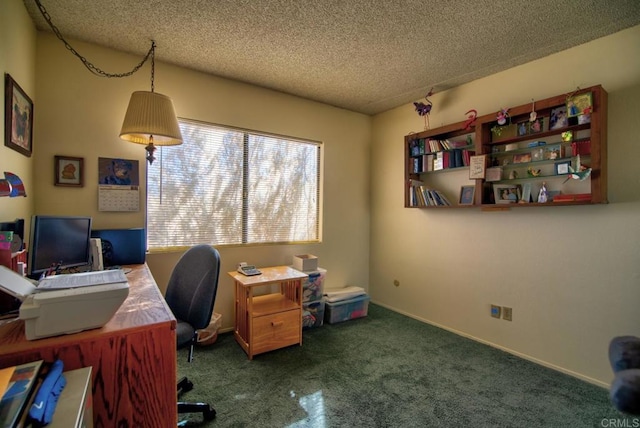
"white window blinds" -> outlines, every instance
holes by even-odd
[[[162,147],[158,152],[157,161],[147,167],[147,225],[148,247],[149,251],[191,246],[202,243],[213,245],[225,245],[319,241],[320,215],[321,144],[278,136],[266,135],[255,132],[179,119],[184,142],[181,146]]]

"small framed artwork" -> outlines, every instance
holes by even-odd
[[[60,156],[56,155],[54,158],[55,166],[55,175],[54,184],[55,186],[78,187],[83,187],[84,183],[84,173],[83,158],[64,156]]]
[[[19,152],[28,157],[32,155],[33,106],[33,102],[29,97],[7,72],[5,74],[5,146],[9,147]]]
[[[517,135],[519,136],[523,136],[527,135],[530,132],[529,123],[528,121],[524,121],[517,124]]]
[[[533,134],[545,131],[544,126],[545,122],[544,121],[544,117],[538,117],[537,119],[532,122],[529,123],[529,134]]]
[[[564,162],[559,162],[555,163],[555,174],[558,175],[562,175],[567,174],[571,171],[569,169],[571,162],[569,161],[562,161]]]
[[[544,158],[544,149],[542,148],[534,148],[531,153],[531,160],[534,161],[542,161]]]
[[[461,205],[473,205],[474,202],[475,186],[471,185],[467,186],[463,186],[461,187],[459,203]]]
[[[497,167],[486,168],[486,176],[485,180],[488,182],[499,181],[503,178],[502,177],[503,168],[499,166]]]
[[[531,153],[529,152],[527,153],[515,154],[513,159],[513,163],[515,164],[520,163],[526,163],[531,162],[532,158]]]
[[[477,156],[470,156],[469,169],[469,179],[485,179],[485,171],[487,160],[487,155],[479,155]]]
[[[551,113],[549,125],[549,129],[552,130],[559,129],[568,126],[567,106],[561,106],[551,110]]]
[[[553,160],[562,158],[562,147],[559,143],[554,145],[549,145],[545,147],[544,158],[546,160]]]
[[[568,97],[566,103],[567,117],[574,117],[582,115],[589,115],[592,110],[592,92],[580,94]]]
[[[502,184],[495,184],[493,186],[495,202],[498,204],[503,204],[518,203],[518,198],[519,190],[517,185],[509,184],[510,185]]]

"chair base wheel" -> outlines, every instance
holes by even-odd
[[[192,390],[194,386],[192,382],[185,377],[182,377],[178,382],[177,387],[178,394],[185,393]]]
[[[210,421],[214,419],[216,415],[216,411],[212,408],[210,408],[210,409],[204,412],[203,413],[203,417],[205,421]]]

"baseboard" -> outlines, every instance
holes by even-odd
[[[447,331],[452,333],[475,341],[498,349],[523,359],[530,361],[534,363],[574,377],[584,381],[609,390],[610,385],[593,378],[581,374],[533,357],[485,340],[476,337],[468,334],[414,315],[385,304],[379,302],[372,299],[370,302],[408,317]]]

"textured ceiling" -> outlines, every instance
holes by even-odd
[[[156,60],[256,85],[372,115],[422,98],[431,87],[438,92],[589,41],[640,24],[640,0],[632,0],[334,0],[40,0],[63,36],[143,56],[149,48],[151,38],[157,42]],[[34,0],[23,0],[39,31],[50,31]],[[106,71],[115,73],[104,64],[95,64]]]

